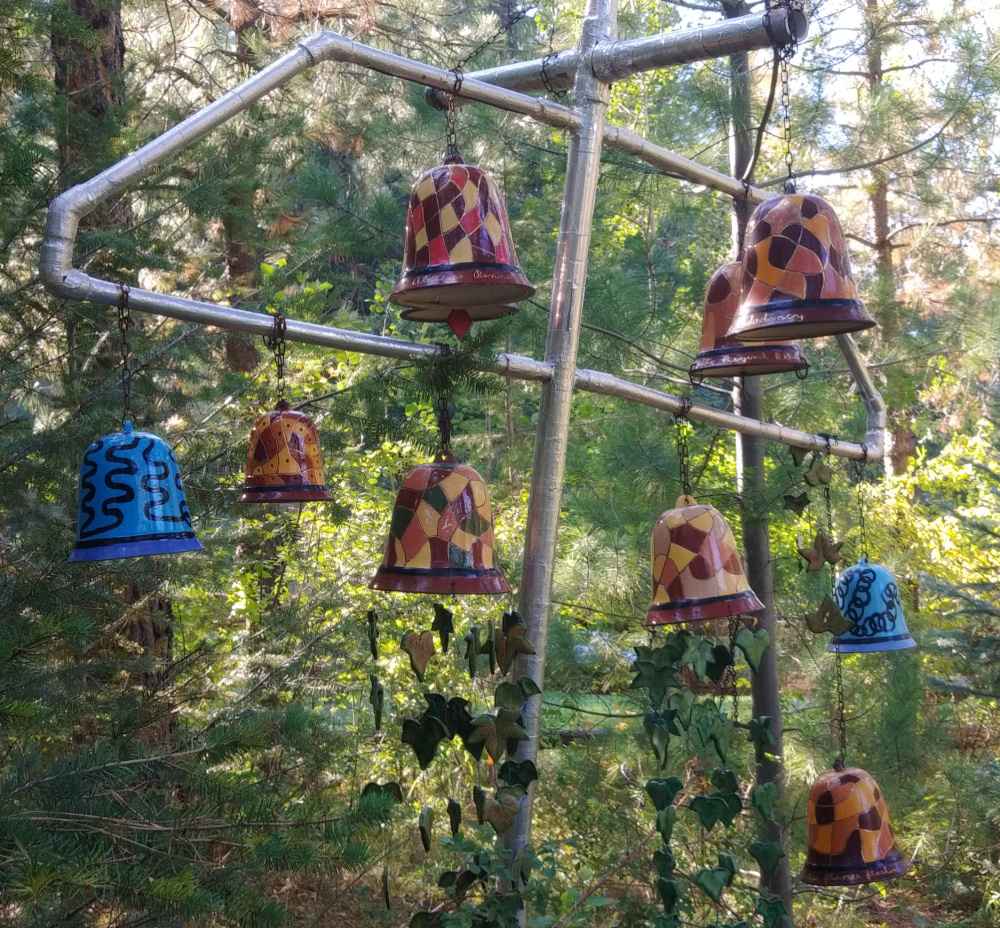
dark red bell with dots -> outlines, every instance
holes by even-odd
[[[473,322],[498,318],[516,311],[511,304],[530,297],[535,291],[519,267],[504,201],[492,178],[478,166],[466,164],[457,150],[448,153],[443,164],[425,173],[416,182],[410,196],[404,242],[403,273],[389,299],[404,307],[402,317],[418,321],[447,323],[460,338]]]
[[[740,303],[742,268],[740,262],[730,262],[720,267],[711,277],[706,291],[701,342],[698,354],[688,371],[693,380],[709,377],[726,377],[769,374],[808,370],[808,364],[799,347],[790,343],[763,343],[745,344],[727,334]]]
[[[744,342],[821,337],[866,329],[875,325],[859,298],[852,275],[845,238],[839,221],[832,207],[820,197],[809,194],[786,193],[769,199],[757,207],[750,220],[743,260],[742,303],[728,334]]]

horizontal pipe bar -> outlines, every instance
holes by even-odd
[[[762,422],[713,408],[690,403],[679,397],[599,371],[578,368],[575,381],[576,389],[621,398],[724,428],[768,438],[787,445],[829,452],[837,456],[854,459],[877,458],[881,451],[870,447],[867,454],[862,445],[812,434],[780,425]],[[129,290],[129,306],[133,310],[265,337],[273,331],[273,316],[265,314],[159,294],[138,288]],[[445,356],[446,349],[401,339],[287,319],[286,334],[288,340],[399,360],[424,361]],[[552,365],[522,355],[502,353],[480,366],[481,370],[514,379],[541,383],[552,378]],[[110,305],[117,303],[122,289],[116,285],[103,282],[90,299]]]
[[[617,81],[643,71],[718,58],[738,52],[770,47],[781,47],[804,38],[808,30],[808,20],[804,13],[780,8],[765,14],[753,14],[698,27],[598,45],[590,60],[594,76],[603,81]],[[541,58],[470,72],[469,78],[524,92],[562,90],[571,88],[580,59],[579,52],[572,48]],[[430,87],[425,94],[429,102],[441,110],[447,109],[451,94]]]

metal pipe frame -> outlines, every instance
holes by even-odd
[[[64,192],[51,203],[40,258],[41,279],[52,292],[67,299],[116,305],[122,292],[120,284],[94,277],[73,267],[73,251],[81,218],[136,180],[307,69],[326,60],[350,63],[443,90],[453,90],[455,74],[358,43],[335,32],[317,33],[225,95],[95,177]],[[885,406],[850,336],[838,336],[838,342],[869,414],[864,444],[821,436],[695,404],[673,395],[598,371],[578,370],[575,375],[576,388],[629,400],[720,427],[788,444],[857,460],[881,460],[886,450]],[[740,181],[665,149],[624,128],[602,124],[603,144],[629,153],[666,172],[755,203],[767,198],[766,192],[752,187],[746,190]],[[217,304],[132,287],[129,304],[134,310],[260,335],[271,332],[272,317]],[[440,348],[399,339],[288,320],[288,339],[391,358],[412,360],[430,357]],[[462,81],[461,95],[578,134],[584,121],[578,110],[478,80],[470,76]],[[503,354],[484,368],[517,379],[546,382],[552,378],[551,365],[522,356]],[[620,61],[639,60],[633,44],[598,41],[586,60],[618,60],[609,49],[627,48]],[[761,37],[744,22],[760,17],[744,17],[730,21],[754,48]],[[720,26],[711,30],[718,40]],[[725,48],[735,47],[731,36]]]
[[[779,8],[767,13],[749,15],[700,27],[663,33],[637,39],[601,42],[590,59],[593,76],[604,82],[614,82],[643,71],[722,57],[737,52],[784,45],[805,38],[809,22],[802,11]],[[521,92],[564,90],[572,87],[581,58],[577,48],[552,53],[541,58],[470,72],[467,77]],[[442,111],[448,107],[452,95],[430,87],[426,92],[427,101]]]

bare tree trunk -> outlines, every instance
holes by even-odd
[[[783,793],[782,738],[783,731],[777,665],[777,630],[767,510],[765,506],[764,443],[761,438],[740,434],[737,438],[737,481],[742,500],[742,521],[748,581],[766,607],[759,619],[759,627],[767,630],[771,643],[752,678],[753,716],[769,716],[776,743],[773,759],[766,759],[756,767],[757,785],[772,783]],[[732,118],[730,156],[732,175],[742,178],[752,158],[753,148],[750,107],[751,101],[748,53],[730,55],[730,85]],[[782,899],[787,913],[786,928],[793,926],[791,881],[786,854],[769,874],[761,872],[760,884],[762,889]],[[745,416],[762,419],[762,393],[759,377],[743,377],[734,392],[734,406]],[[734,250],[738,250],[743,240],[749,212],[749,202],[734,199],[733,236]],[[765,822],[760,825],[760,838],[785,846],[783,830],[777,823]],[[722,0],[726,18],[746,15],[750,8],[741,0]]]

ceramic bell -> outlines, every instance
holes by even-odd
[[[479,473],[470,466],[449,460],[419,466],[410,471],[397,495],[382,563],[369,585],[374,589],[404,592],[444,594],[500,594],[511,591],[507,581],[494,563],[494,537],[492,512],[487,487]]]
[[[663,513],[654,527],[651,538],[652,560],[653,600],[647,612],[646,626],[715,619],[759,612],[765,608],[749,586],[732,531],[720,513],[713,506],[698,504],[691,496],[680,496],[675,507]]]
[[[882,565],[869,563],[863,556],[859,562],[842,572],[836,582],[834,596],[837,607],[851,626],[849,630],[835,637],[828,646],[828,651],[841,653],[894,651],[917,647],[908,630],[897,584],[892,573]]]
[[[816,195],[785,194],[768,199],[758,206],[749,222],[743,262],[742,302],[728,334],[744,342],[817,337],[858,331],[875,325],[859,299],[851,271],[845,238],[836,214],[826,201]]]
[[[799,347],[790,343],[763,343],[745,344],[727,335],[740,303],[742,268],[740,262],[730,262],[719,268],[710,280],[706,291],[701,342],[698,354],[688,371],[693,381],[707,377],[725,377],[758,375],[807,370],[808,364]]]
[[[808,856],[801,875],[803,882],[813,885],[849,886],[892,879],[905,873],[909,866],[896,847],[885,800],[874,778],[860,767],[826,771],[816,782],[810,793],[807,810],[808,830]]]
[[[121,431],[101,437],[86,449],[80,469],[77,540],[69,559],[73,561],[92,561],[202,550],[202,546],[195,536],[175,457],[168,444],[155,434],[134,431],[131,421],[126,421]]]
[[[462,335],[474,321],[498,318],[514,311],[512,303],[532,296],[534,289],[518,266],[504,201],[491,177],[479,167],[465,164],[460,154],[454,152],[446,156],[444,163],[421,176],[411,191],[404,241],[403,273],[389,299],[405,307],[402,317],[425,322],[445,322]]]
[[[288,403],[282,399],[275,409],[258,418],[252,429],[249,445],[242,502],[289,503],[328,500],[331,495],[325,484],[317,429],[312,420],[302,413],[291,410]]]

